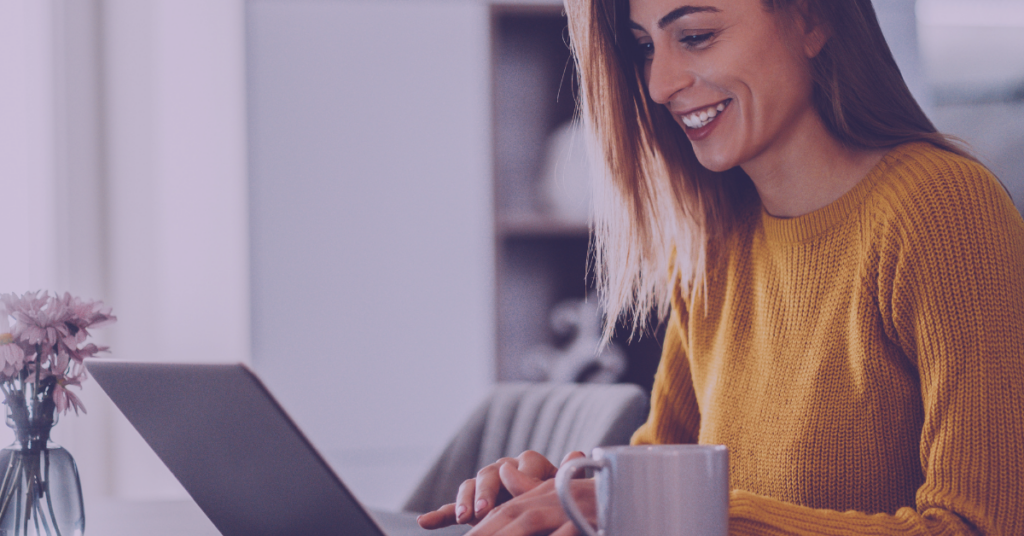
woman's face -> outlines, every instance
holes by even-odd
[[[767,11],[760,0],[630,0],[630,25],[637,42],[651,98],[666,107],[687,135],[701,164],[713,171],[723,171],[773,153],[784,154],[787,139],[792,139],[808,121],[820,121],[812,103],[812,84],[809,61],[824,43],[819,31],[805,32],[801,19]]]

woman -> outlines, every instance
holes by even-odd
[[[829,533],[1024,534],[1024,223],[995,177],[933,127],[909,93],[885,43],[868,0],[581,0],[569,3],[570,26],[582,82],[585,116],[605,157],[611,183],[598,206],[596,233],[599,284],[609,318],[625,317],[642,327],[647,310],[671,311],[648,422],[633,436],[633,443],[721,443],[731,448],[730,531],[736,534]],[[558,505],[550,478],[556,468],[533,452],[514,460],[500,460],[463,485],[455,503],[421,517],[423,527],[475,522],[471,535],[575,534]],[[575,492],[593,515],[593,482],[579,479]],[[505,491],[513,499],[495,509]]]

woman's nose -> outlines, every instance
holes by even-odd
[[[659,104],[667,104],[676,93],[693,85],[695,77],[686,62],[672,54],[661,54],[655,53],[651,61],[647,66],[648,91],[652,100]]]

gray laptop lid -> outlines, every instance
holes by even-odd
[[[312,536],[325,535],[384,536],[383,532],[340,480],[250,369],[241,364],[186,364],[146,363],[101,359],[86,360],[87,369],[224,536],[297,535]]]

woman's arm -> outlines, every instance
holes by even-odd
[[[697,443],[700,424],[700,414],[694,391],[687,354],[685,331],[687,311],[681,303],[674,303],[672,313],[668,321],[662,353],[651,394],[651,409],[647,422],[639,428],[632,438],[631,445],[653,444],[684,444]]]
[[[885,513],[814,509],[735,489],[730,497],[730,533],[735,535],[828,534],[975,534],[1024,535],[1024,297],[1024,223],[993,178],[984,173],[967,181],[929,185],[909,196],[923,207],[894,219],[881,233],[877,302],[888,336],[901,347],[919,378],[924,421],[917,452],[925,481],[916,492],[916,505]],[[681,314],[670,321],[664,352],[652,396],[652,416],[633,438],[634,443],[684,442],[697,439],[700,420],[691,383]],[[531,496],[510,501],[499,514],[485,520],[472,535],[486,535],[503,526],[514,526],[509,534],[571,533],[556,513],[557,499],[539,486]],[[966,193],[955,190],[966,187],[978,190]]]
[[[964,174],[959,180],[926,180],[906,196],[912,209],[900,210],[879,234],[878,304],[887,335],[901,348],[919,377],[924,419],[918,451],[924,482],[916,492],[916,505],[887,514],[815,510],[740,491],[732,492],[730,513],[732,534],[1024,534],[1024,222],[994,178],[978,165],[961,162],[942,171]]]

